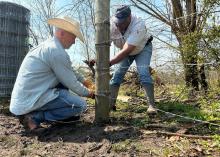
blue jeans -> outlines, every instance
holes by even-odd
[[[68,90],[64,89],[60,89],[59,91],[59,95],[57,98],[46,104],[41,108],[31,113],[32,116],[34,121],[39,125],[41,123],[47,121],[54,121],[63,120],[69,118],[73,116],[78,116],[86,110],[87,106],[87,104],[85,100],[84,100],[80,97],[76,95],[72,95]]]
[[[152,54],[152,43],[149,43],[148,45],[144,47],[144,48],[139,54],[131,56],[129,56],[123,59],[119,64],[113,75],[112,79],[110,81],[110,85],[113,86],[120,86],[124,77],[128,69],[133,62],[135,60],[137,67],[137,69],[139,76],[140,81],[142,85],[151,84],[153,84],[153,81],[149,71],[150,62]]]

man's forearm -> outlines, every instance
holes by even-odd
[[[118,64],[116,63],[118,63],[128,55],[127,53],[119,53],[119,54],[112,59],[111,58],[110,65]]]
[[[125,43],[122,50],[119,51],[118,55],[115,56],[110,62],[110,66],[118,63],[130,54],[136,47],[136,46]]]

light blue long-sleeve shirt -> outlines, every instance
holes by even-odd
[[[54,37],[42,43],[35,48],[30,51],[25,57],[20,67],[12,93],[10,105],[10,110],[13,114],[18,115],[22,115],[28,113],[37,109],[43,106],[47,103],[55,99],[58,95],[58,90],[54,87],[59,83],[61,83],[75,93],[81,96],[88,96],[89,92],[87,88],[83,86],[82,82],[84,81],[83,77],[78,73],[74,72],[72,68],[70,59],[68,55],[56,37]]]

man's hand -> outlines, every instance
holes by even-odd
[[[133,52],[133,51],[136,47],[136,46],[128,44],[129,43],[125,43],[123,47],[118,53],[117,55],[113,57],[113,60],[112,58],[110,62],[110,66],[111,66],[118,63],[126,57],[132,52]]]
[[[92,99],[95,99],[95,92],[93,91],[89,91],[89,96],[88,97]]]
[[[87,64],[89,66],[94,66],[96,62],[95,59],[91,59],[93,60],[84,60],[83,62]]]
[[[87,63],[89,66],[94,66],[96,62],[96,60],[94,59],[88,61],[87,60],[83,62]],[[111,67],[113,65],[110,60],[109,65]]]
[[[94,66],[96,62],[95,59],[90,60],[88,61],[90,66]]]
[[[83,83],[84,86],[91,90],[94,90],[95,89],[95,85],[90,81],[89,80],[85,80]]]

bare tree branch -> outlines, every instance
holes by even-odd
[[[133,0],[131,0],[134,4],[136,7],[150,15],[158,19],[171,26],[171,22],[167,19],[161,15],[152,8],[144,3],[140,0],[137,0],[137,1],[147,8],[149,9],[149,11],[143,8],[139,5]]]

